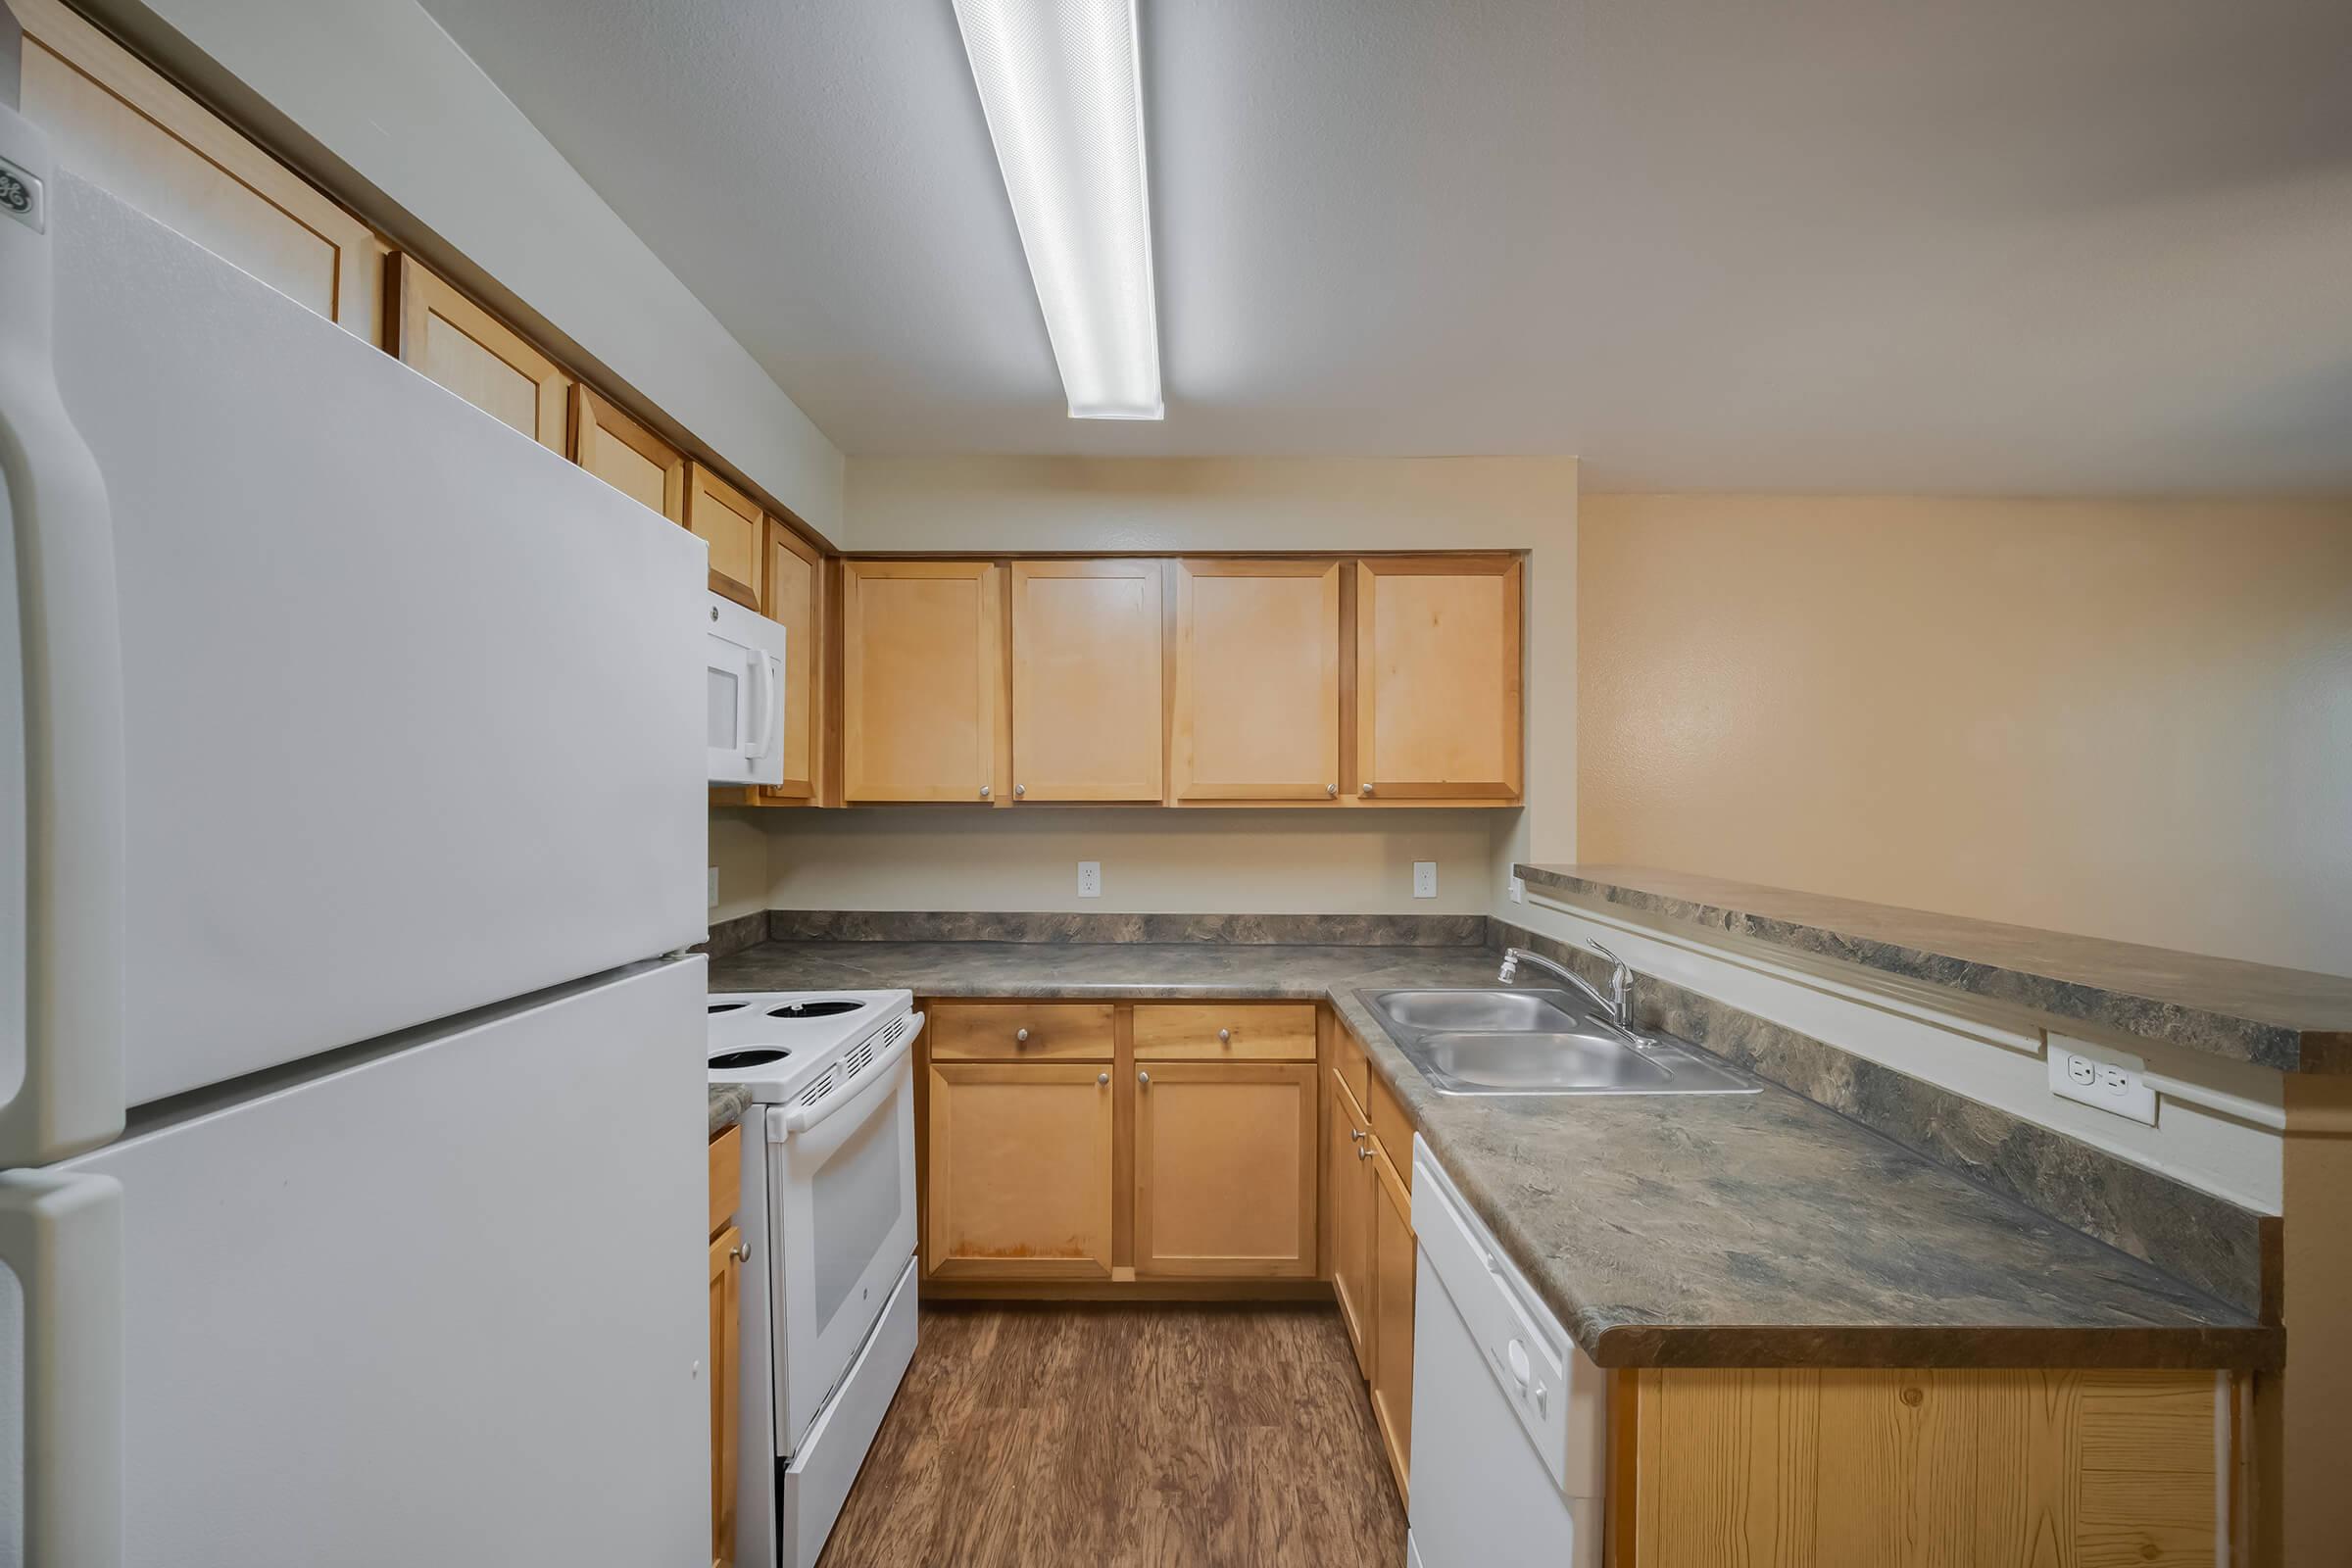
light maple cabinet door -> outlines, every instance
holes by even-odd
[[[714,1568],[733,1563],[740,1458],[738,1449],[740,1384],[740,1282],[743,1263],[741,1232],[731,1226],[712,1239],[710,1246],[710,1379],[711,1508],[711,1552]]]
[[[686,460],[676,449],[584,384],[574,387],[571,422],[574,460],[580,466],[668,520],[684,523]]]
[[[765,559],[761,597],[762,613],[786,627],[785,710],[782,742],[782,781],[762,792],[767,800],[810,802],[816,799],[822,753],[825,627],[822,556],[815,547],[771,515],[765,522]]]
[[[1111,1276],[1113,1099],[1107,1064],[1053,1062],[934,1062],[928,1069],[927,1173],[923,1220],[925,1262],[931,1278],[1108,1280]]]
[[[759,505],[701,463],[688,463],[685,485],[685,524],[709,546],[709,588],[755,611],[761,611],[760,568],[766,545],[765,516]]]
[[[1376,1423],[1401,1497],[1407,1494],[1411,1440],[1415,1246],[1409,1191],[1386,1152],[1377,1148],[1365,1164],[1375,1175],[1372,1202],[1374,1213],[1373,1325],[1376,1348],[1371,1378],[1371,1396]]]
[[[1359,1369],[1368,1380],[1373,1374],[1375,1349],[1374,1227],[1377,1178],[1370,1165],[1371,1147],[1369,1126],[1338,1069],[1331,1071],[1330,1112],[1326,1137],[1326,1199],[1333,1212],[1331,1273],[1334,1290]]]
[[[371,229],[57,0],[9,0],[24,30],[20,87],[23,112],[49,132],[58,162],[371,344],[382,341],[383,244]]]
[[[1134,1164],[1134,1247],[1138,1277],[1303,1278],[1317,1274],[1317,1066],[1309,1063],[1200,1063],[1153,1061],[1137,1069]]]
[[[1163,611],[1160,564],[1149,561],[1016,561],[1011,566],[1011,774],[1015,799],[1030,802],[1160,801],[1163,797]]]
[[[1360,795],[1366,798],[1512,799],[1522,793],[1521,563],[1513,557],[1363,559],[1356,566],[1356,752]]]
[[[1189,560],[1178,563],[1172,766],[1173,792],[1178,801],[1335,800],[1340,790],[1340,566],[1337,562]]]
[[[996,802],[1006,788],[998,732],[1004,678],[1001,617],[1002,568],[988,562],[852,561],[843,564],[844,709],[842,717],[846,799],[851,802]]]
[[[568,457],[568,416],[573,377],[516,333],[408,255],[394,258],[397,331],[394,351],[402,362],[523,434]]]

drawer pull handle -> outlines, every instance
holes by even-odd
[[[1366,1132],[1360,1129],[1351,1129],[1350,1136],[1352,1140],[1360,1144],[1367,1136]]]
[[[1220,1044],[1229,1044],[1231,1040],[1231,1030],[1227,1028],[1220,1028],[1217,1032],[1217,1038]]]
[[[751,1255],[752,1249],[750,1241],[746,1238],[731,1251],[731,1255],[739,1261],[747,1261]]]
[[[1026,1044],[1030,1037],[1030,1030],[1025,1026],[1017,1029],[1014,1037],[1016,1044]]]

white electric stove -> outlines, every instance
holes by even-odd
[[[915,1348],[916,1327],[912,1048],[923,1022],[906,990],[805,993],[715,993],[708,1001],[710,1081],[748,1087],[755,1102],[745,1121],[740,1227],[755,1249],[742,1288],[742,1476],[738,1487],[737,1562],[748,1568],[813,1566]]]

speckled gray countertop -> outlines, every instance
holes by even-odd
[[[750,1091],[745,1086],[733,1084],[721,1085],[709,1085],[709,1138],[716,1139],[727,1127],[737,1125],[752,1103]]]
[[[1447,1098],[1435,1093],[1355,996],[1358,989],[1494,984],[1495,954],[1481,948],[862,941],[763,943],[710,964],[712,991],[909,988],[919,997],[1298,998],[1332,1003],[1457,1187],[1585,1351],[1602,1366],[1670,1365],[2272,1367],[2283,1352],[2280,1331],[1793,1094],[1771,1086],[1747,1097]]]

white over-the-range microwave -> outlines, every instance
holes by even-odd
[[[775,785],[782,781],[786,645],[786,628],[713,592],[708,596],[706,694],[707,708],[708,781],[711,786]]]

